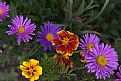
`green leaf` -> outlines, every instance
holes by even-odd
[[[82,2],[79,7],[78,12],[79,14],[77,15],[79,15],[83,14],[84,10],[85,2],[86,1],[82,0]]]
[[[77,75],[73,73],[72,74],[68,74],[68,75],[73,77]]]
[[[71,69],[68,73],[69,74],[73,72],[74,70],[75,69]]]
[[[10,1],[10,16],[11,18],[15,17],[16,14],[17,16],[17,12],[16,7],[12,1]]]
[[[119,58],[120,63],[121,61],[121,38],[117,38],[119,39],[116,39],[114,44],[115,50],[117,51]]]

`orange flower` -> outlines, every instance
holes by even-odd
[[[25,62],[24,60],[23,65],[20,65],[20,69],[22,70],[22,75],[25,76],[25,77],[30,79],[30,81],[38,80],[40,75],[42,74],[42,68],[43,67],[39,66],[39,61],[34,59],[32,59],[28,62]]]
[[[61,65],[65,64],[66,68],[68,66],[71,68],[73,68],[73,63],[70,59],[69,61],[69,57],[65,56],[61,56],[55,55],[52,57],[57,60],[58,60],[58,63],[61,67]]]
[[[59,37],[58,40],[56,37],[52,42],[52,44],[57,47],[56,48],[57,53],[61,53],[65,55],[72,56],[73,50],[76,50],[78,46],[79,41],[78,40],[78,36],[77,36],[72,33],[68,31],[67,32],[63,30],[60,31],[56,33],[60,36]]]

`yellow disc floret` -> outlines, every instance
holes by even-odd
[[[52,41],[54,39],[54,35],[50,33],[49,32],[46,36],[46,38],[48,41]]]
[[[94,48],[94,44],[87,44],[86,47],[89,52],[90,50],[90,48]]]
[[[18,32],[21,34],[25,32],[25,28],[22,26],[21,25],[18,29]]]
[[[3,12],[0,8],[0,16]]]
[[[63,38],[62,43],[64,45],[68,45],[69,41],[69,39],[67,38]]]
[[[102,56],[98,56],[97,59],[97,63],[102,67],[106,66],[107,65],[107,61],[106,57],[105,57],[101,55]]]

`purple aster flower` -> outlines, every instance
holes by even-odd
[[[51,23],[53,22],[47,22],[49,23],[44,23],[44,26],[41,26],[41,32],[38,32],[39,35],[37,41],[38,42],[43,45],[44,51],[46,51],[48,49],[52,50],[51,49],[52,45],[52,41],[54,38],[58,38],[57,31],[58,33],[61,29],[58,25],[54,24]]]
[[[0,2],[0,20],[1,22],[3,18],[8,17],[9,17],[8,13],[9,9],[9,6],[5,4],[7,3],[5,2]]]
[[[11,24],[12,22],[12,25],[8,25],[9,28],[10,26],[10,30],[5,33],[9,33],[7,34],[10,35],[14,34],[18,35],[17,38],[18,38],[17,43],[18,41],[18,45],[20,45],[21,39],[25,42],[29,42],[29,39],[32,40],[32,37],[28,35],[35,35],[33,32],[35,31],[36,25],[32,23],[31,22],[31,18],[30,20],[27,16],[24,21],[23,16],[16,16],[13,20],[12,18]]]
[[[121,66],[117,69],[120,71],[116,73],[116,74],[118,78],[119,79],[114,80],[117,81],[121,81]]]
[[[116,51],[114,51],[114,48],[110,48],[112,47],[106,44],[106,45],[105,47],[103,42],[101,45],[95,44],[95,48],[91,48],[90,50],[91,52],[89,53],[91,53],[90,57],[87,57],[85,58],[87,63],[86,67],[88,68],[88,72],[92,72],[90,73],[95,72],[96,72],[96,75],[97,79],[103,79],[101,78],[106,79],[107,76],[109,79],[110,75],[113,75],[114,73],[113,69],[114,70],[116,70],[118,65],[118,61],[117,63],[118,59],[118,56]]]
[[[91,56],[90,55],[90,48],[94,48],[96,43],[100,44],[99,43],[100,39],[94,34],[85,34],[84,36],[83,34],[83,39],[80,39],[80,46],[83,51],[83,52],[82,56],[85,57]]]

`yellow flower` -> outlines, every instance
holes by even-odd
[[[42,75],[42,68],[43,67],[39,66],[39,61],[34,59],[32,59],[28,62],[24,61],[22,66],[21,64],[20,67],[21,71],[22,69],[22,75],[25,76],[25,77],[30,79],[30,81],[38,80],[40,75]]]

